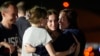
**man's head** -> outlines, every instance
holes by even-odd
[[[10,2],[4,2],[6,3],[2,4],[1,9],[1,14],[3,19],[1,20],[3,21],[7,21],[7,23],[12,24],[16,21],[17,15],[17,8],[15,4],[9,1]]]
[[[26,8],[25,7],[26,3],[23,1],[19,1],[21,2],[17,3],[18,13],[18,17],[20,17],[25,16],[26,12]]]

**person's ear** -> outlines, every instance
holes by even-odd
[[[5,16],[5,12],[1,12],[1,15],[4,16]]]

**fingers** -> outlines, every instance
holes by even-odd
[[[76,47],[75,43],[74,43],[70,46],[69,51],[70,54],[74,52],[76,48]]]
[[[15,47],[13,45],[6,42],[1,42],[0,44],[5,47],[9,49],[11,54],[12,53],[15,51]]]
[[[12,53],[15,51],[15,47],[11,44],[9,49],[11,54]]]

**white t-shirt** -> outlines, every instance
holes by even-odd
[[[33,53],[28,53],[26,52],[24,46],[25,48],[25,44],[30,44],[34,47],[39,46],[37,45],[43,44],[44,46],[52,40],[50,36],[47,31],[43,28],[39,28],[35,27],[31,26],[33,27],[29,27],[25,32],[23,38],[22,51],[22,56],[32,56]],[[37,56],[39,55],[35,55],[33,56]]]

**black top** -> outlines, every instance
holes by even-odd
[[[72,45],[74,43],[76,43],[72,35],[72,33],[69,33],[71,32],[64,30],[66,31],[62,32],[62,34],[52,43],[54,48],[56,52],[60,52],[68,50]],[[38,46],[36,48],[36,53],[42,56],[45,55],[45,56],[49,56],[44,46],[42,45]],[[72,56],[71,54],[70,56]]]
[[[5,41],[9,43],[15,45],[13,46],[17,46],[18,40],[18,36],[17,38],[18,31],[16,26],[14,25],[13,24],[11,29],[9,29],[5,28],[0,22],[0,42]],[[7,56],[9,56],[9,49],[8,49],[4,47],[0,47],[0,55]],[[14,56],[17,56],[17,53],[15,53]],[[12,54],[12,56],[13,56],[13,55]]]
[[[54,46],[55,51],[59,52],[68,50],[74,42],[75,43],[76,43],[72,35],[72,33],[69,33],[71,32],[64,30],[66,31],[63,31],[62,35],[57,38],[53,43],[53,48]]]
[[[18,29],[19,34],[20,46],[22,46],[22,38],[24,33],[27,28],[31,26],[29,22],[28,23],[28,19],[27,21],[25,17],[19,17],[16,22],[16,25]]]
[[[83,53],[85,48],[86,40],[84,33],[79,29],[77,28],[70,28],[65,30],[68,31],[74,34],[78,41],[79,41],[80,45],[80,52],[78,56],[84,56]]]
[[[86,42],[86,40],[83,32],[77,28],[67,28],[69,29],[65,29],[63,32],[62,36],[57,39],[53,44],[55,50],[57,51],[61,51],[68,50],[68,48],[72,45],[70,44],[75,43],[75,40],[72,35],[73,33],[79,42],[80,44],[80,51],[78,56],[83,56],[85,46]],[[73,56],[74,52],[73,54],[67,55],[69,56]]]

